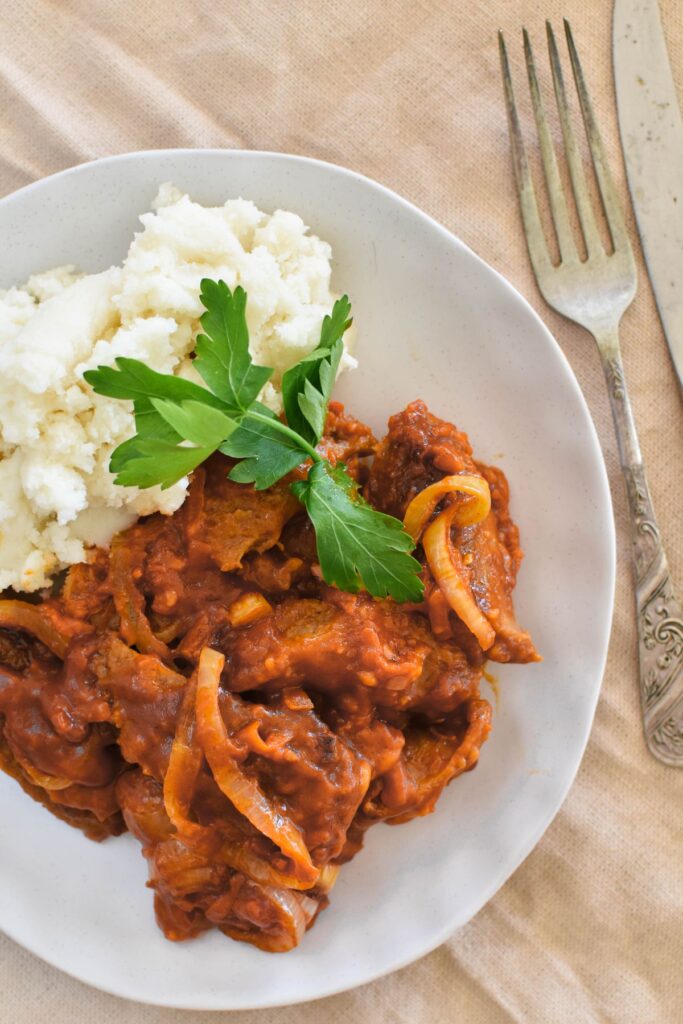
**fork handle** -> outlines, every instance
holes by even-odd
[[[627,490],[630,517],[638,631],[640,691],[645,740],[652,755],[664,764],[683,768],[683,611],[675,593],[647,482],[622,364],[617,329],[596,335],[603,364],[616,431],[621,463]]]

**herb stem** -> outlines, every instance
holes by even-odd
[[[311,445],[299,434],[277,419],[273,419],[253,410],[248,410],[244,417],[254,419],[266,424],[270,427],[287,436],[296,443],[296,447],[307,453],[314,462],[320,462],[324,461],[315,448]]]

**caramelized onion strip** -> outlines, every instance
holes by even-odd
[[[27,778],[34,784],[48,791],[56,792],[70,787],[75,784],[72,779],[46,774],[38,769],[27,759],[21,756],[15,751],[14,758],[20,766]]]
[[[488,515],[491,505],[490,489],[487,481],[481,476],[455,474],[444,478],[427,487],[413,498],[407,508],[404,518],[405,529],[417,542],[440,501],[447,495],[463,495],[466,499],[457,503],[452,524],[462,527],[476,524]]]
[[[224,933],[235,939],[249,942],[261,949],[270,952],[285,952],[296,947],[299,943],[308,925],[313,919],[318,908],[317,902],[305,896],[282,889],[264,886],[262,895],[267,897],[272,925],[267,929],[260,928],[245,920],[241,928],[237,922],[219,926]]]
[[[88,623],[62,615],[45,605],[35,605],[19,600],[0,600],[0,628],[24,631],[33,635],[46,647],[59,658],[63,660],[73,637],[91,632],[92,628]]]
[[[163,787],[164,802],[166,813],[182,839],[191,841],[196,846],[215,849],[215,858],[261,884],[292,889],[300,889],[308,885],[291,873],[280,872],[265,859],[252,852],[244,842],[224,842],[213,828],[190,820],[191,806],[202,761],[203,755],[197,740],[195,707],[196,703],[197,677],[196,671],[187,683],[176,727],[176,731]]]
[[[451,529],[459,507],[452,505],[443,511],[426,529],[422,538],[422,542],[426,558],[434,578],[452,609],[471,631],[485,652],[491,647],[495,639],[495,632],[477,605],[468,582],[466,571],[459,552],[452,542]]]
[[[234,628],[250,625],[270,615],[273,609],[264,596],[256,592],[244,592],[227,608],[227,614],[230,625]]]
[[[265,859],[253,853],[243,842],[224,842],[217,855],[217,859],[250,878],[254,881],[264,885],[295,890],[310,888],[310,882],[301,879],[290,873],[280,871]]]
[[[136,580],[142,574],[137,555],[138,544],[124,532],[113,538],[110,554],[110,567],[113,599],[116,610],[120,618],[120,631],[126,643],[137,648],[141,653],[153,654],[168,663],[171,656],[168,646],[155,636],[145,612],[145,597],[136,585]]]
[[[330,892],[337,880],[340,869],[340,865],[334,864],[327,864],[321,868],[320,875],[316,888],[316,892],[322,894],[326,894]]]
[[[446,762],[432,775],[422,782],[422,789],[424,796],[417,813],[421,815],[429,813],[433,810],[436,802],[444,787],[460,774],[473,768],[478,761],[481,747],[486,740],[491,728],[491,708],[487,701],[479,698],[473,698],[466,702],[467,726],[464,735]],[[414,810],[387,819],[389,824],[398,825],[411,820],[416,816]]]
[[[430,787],[439,791],[458,775],[472,768],[478,761],[481,747],[487,738],[491,728],[491,708],[488,702],[478,697],[467,701],[467,725],[465,733],[452,755],[444,765],[430,780]]]
[[[181,837],[191,839],[199,839],[205,836],[209,830],[190,820],[190,809],[202,760],[202,753],[195,736],[195,711],[197,676],[195,672],[187,682],[176,726],[176,730],[163,786],[164,805],[167,815]]]
[[[198,738],[217,785],[240,813],[244,815],[258,831],[267,837],[293,862],[295,876],[309,887],[318,879],[318,871],[313,864],[299,828],[278,809],[272,805],[255,780],[249,777],[240,769],[221,714],[218,700],[220,676],[224,663],[224,656],[211,648],[204,648],[200,656],[197,676],[196,721]]]

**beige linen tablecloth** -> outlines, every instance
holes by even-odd
[[[660,1024],[683,1020],[683,914],[682,851],[683,773],[659,765],[644,751],[638,704],[633,603],[624,494],[599,360],[589,337],[545,308],[530,274],[512,184],[495,35],[498,26],[507,30],[520,76],[520,26],[526,24],[542,46],[544,17],[572,21],[624,202],[628,203],[617,133],[611,66],[610,0],[392,0],[222,3],[206,0],[4,0],[0,4],[0,195],[64,167],[111,153],[157,147],[239,147],[304,153],[349,166],[394,188],[449,227],[520,289],[554,331],[577,374],[600,434],[612,486],[620,553],[615,616],[608,668],[588,750],[570,797],[535,851],[481,913],[441,948],[409,968],[355,991],[302,1007],[214,1017],[236,1024],[311,1022],[442,1024],[479,1022]],[[623,323],[624,357],[649,477],[674,576],[683,590],[683,418],[679,394],[642,263],[639,292]],[[202,1015],[140,1006],[98,992],[48,967],[7,939],[0,937],[0,1021],[4,1022],[128,1024],[191,1024]],[[662,0],[675,71],[683,87],[683,4]]]

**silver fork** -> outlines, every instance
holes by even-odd
[[[550,207],[560,254],[559,264],[554,266],[548,250],[520,128],[504,38],[499,31],[499,43],[515,175],[529,254],[539,288],[548,305],[592,334],[597,344],[607,383],[629,503],[637,612],[641,701],[646,744],[656,759],[670,766],[683,767],[683,615],[673,587],[650,496],[622,364],[618,332],[620,320],[636,293],[636,269],[630,242],[568,21],[564,23],[572,70],[603,208],[614,250],[608,254],[602,244],[570,115],[557,45],[551,25],[546,22],[551,70],[573,194],[587,255],[583,261],[578,254],[556,158],[542,102],[529,35],[523,30],[525,59]]]

